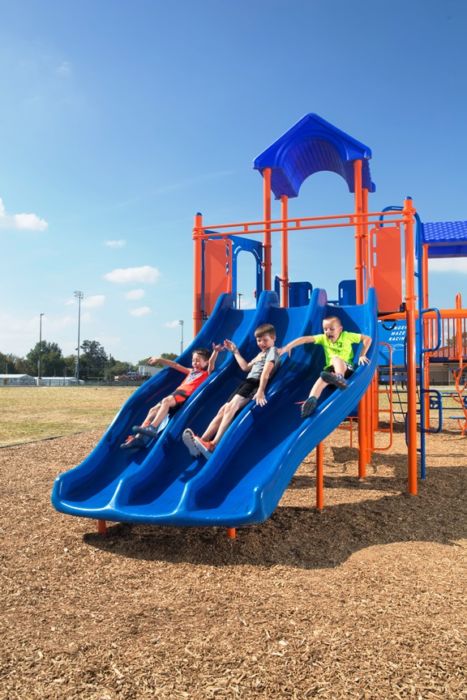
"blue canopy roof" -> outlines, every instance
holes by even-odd
[[[364,187],[371,192],[375,192],[375,186],[371,179],[368,161],[371,157],[371,149],[315,114],[308,114],[254,160],[254,168],[262,172],[266,168],[272,168],[271,188],[278,200],[283,194],[289,197],[297,197],[301,186],[305,179],[314,173],[322,171],[335,172],[346,180],[350,193],[355,191],[354,181],[353,160],[363,159],[362,179]]]
[[[423,223],[422,234],[422,242],[428,245],[428,258],[467,257],[467,221],[454,221],[452,222],[429,222]]]

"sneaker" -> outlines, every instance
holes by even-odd
[[[136,449],[134,450],[145,448],[147,445],[146,440],[141,436],[135,437],[130,435],[125,441],[125,442],[120,445],[120,448],[126,450],[131,450]]]
[[[306,418],[310,416],[316,410],[317,404],[317,397],[311,396],[303,403],[301,411],[301,417]]]
[[[138,432],[142,434],[151,438],[155,438],[158,436],[159,432],[158,428],[155,427],[151,425],[147,426],[139,426],[139,428]]]
[[[336,374],[331,372],[321,371],[320,377],[327,383],[337,387],[341,389],[346,389],[348,385],[347,381],[342,374]]]
[[[201,455],[208,459],[211,455],[215,448],[215,445],[210,441],[206,441],[194,435],[194,442],[198,448]]]
[[[191,429],[186,429],[182,435],[182,440],[185,446],[188,450],[191,456],[195,457],[199,457],[201,454],[201,452],[195,441],[195,435]]]

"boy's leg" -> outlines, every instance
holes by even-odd
[[[170,409],[178,405],[175,399],[171,394],[163,399],[158,406],[158,410],[152,419],[150,424],[152,428],[157,428],[165,417],[166,417]]]
[[[152,407],[148,412],[146,417],[142,423],[141,425],[146,427],[150,425],[156,416],[159,410],[161,404],[159,402],[158,404]]]
[[[228,404],[224,404],[219,410],[215,417],[212,420],[204,432],[201,436],[201,440],[209,441],[215,436],[218,430],[223,418],[225,408]]]
[[[250,399],[236,394],[228,403],[224,405],[224,409],[222,419],[215,435],[212,439],[212,443],[216,446],[239,410],[249,403]]]

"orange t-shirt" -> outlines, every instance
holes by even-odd
[[[178,392],[178,391],[182,392],[187,397],[191,396],[194,392],[209,375],[207,370],[203,370],[199,371],[191,370],[184,380],[175,391]]]

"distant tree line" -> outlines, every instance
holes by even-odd
[[[64,356],[60,347],[56,343],[43,340],[34,346],[25,357],[20,357],[10,353],[0,353],[0,374],[28,374],[32,376],[38,376],[40,359],[40,370],[41,376],[46,377],[56,376],[60,377],[69,376],[76,376],[77,355]],[[113,381],[116,376],[124,375],[137,370],[137,366],[132,363],[115,359],[111,354],[106,354],[104,347],[96,340],[84,340],[80,347],[79,370],[79,379]],[[163,353],[162,356],[172,359],[177,356],[172,353]],[[147,360],[141,360],[139,364],[145,364]]]

